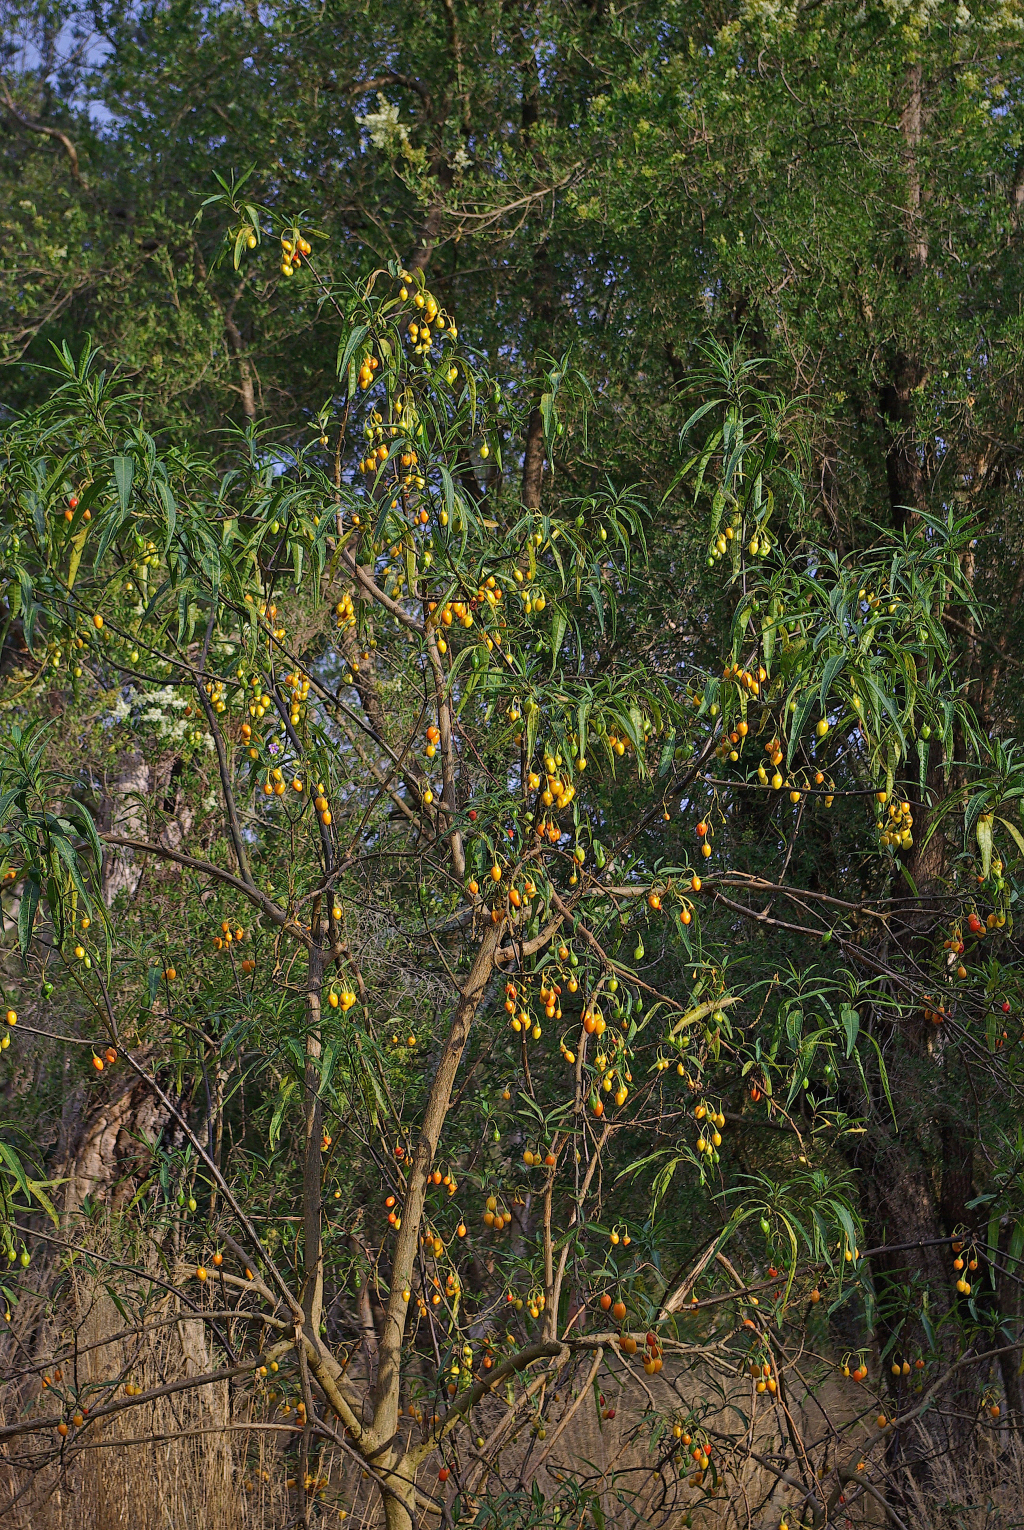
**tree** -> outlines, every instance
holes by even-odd
[[[758,1466],[781,1504],[864,1494],[861,1441],[822,1391],[841,1449],[788,1432],[801,1343],[821,1340],[812,1390],[857,1359],[888,1376],[885,1493],[899,1494],[916,1416],[956,1444],[1000,1394],[1020,1417],[1015,903],[1020,789],[1012,652],[1017,548],[1013,259],[1015,83],[1004,15],[844,19],[828,5],[786,17],[637,10],[631,30],[602,9],[536,8],[529,20],[461,6],[366,22],[339,5],[311,32],[289,11],[154,12],[150,32],[114,14],[88,88],[119,111],[117,131],[96,131],[45,68],[20,76],[5,150],[19,253],[7,288],[12,354],[67,336],[54,373],[24,371],[5,459],[4,703],[14,724],[3,765],[10,897],[28,967],[11,969],[8,1091],[24,1090],[27,1048],[52,1099],[73,1042],[100,1098],[129,1070],[148,1145],[111,1165],[181,1301],[212,1288],[182,1277],[222,1254],[221,1325],[257,1311],[293,1325],[285,1349],[214,1330],[221,1373],[277,1363],[306,1408],[305,1454],[341,1430],[325,1404],[334,1381],[358,1428],[335,1449],[367,1452],[416,1390],[395,1460],[367,1460],[396,1523],[414,1463],[464,1505],[490,1502],[466,1399],[507,1364],[516,1411],[484,1456],[526,1486],[561,1427],[553,1394],[608,1363],[625,1382],[632,1331],[647,1328],[674,1384],[684,1355],[700,1359],[699,1395],[629,1404],[630,1429],[654,1439],[658,1477],[619,1478],[646,1517],[674,1510],[680,1441],[714,1445],[695,1499],[753,1456],[714,1404],[721,1355],[772,1367],[749,1401],[782,1430]],[[14,1261],[56,1235],[26,1210],[59,1201],[65,1241],[105,1254],[77,1213],[84,1176],[30,1150],[31,1130],[5,1144]],[[70,1019],[55,1048],[21,1039],[57,994]],[[283,98],[297,102],[273,173],[232,180],[284,126]],[[426,276],[437,303],[467,317],[422,351]],[[578,1515],[603,1481],[578,1465],[559,1490]],[[627,1304],[625,1348],[593,1303],[599,1292]],[[166,91],[186,85],[202,127],[178,129]],[[406,1289],[424,1299],[400,1337],[390,1305]],[[341,142],[340,169],[311,193],[311,169]],[[150,1309],[148,1262],[133,1260],[138,1320]],[[212,155],[222,186],[192,223]],[[38,1259],[9,1289],[12,1303],[45,1276]],[[282,1372],[245,1392],[258,1413]],[[55,255],[65,225],[82,241],[71,259]],[[234,104],[195,83],[237,82]],[[936,271],[943,239],[961,259]],[[565,831],[533,843],[538,819]]]
[[[672,676],[614,649],[616,618],[645,547],[642,505],[629,490],[559,491],[541,513],[521,509],[499,453],[511,421],[502,384],[474,371],[453,322],[418,277],[394,268],[355,293],[321,285],[337,316],[343,407],[324,409],[318,431],[362,440],[358,478],[329,480],[304,451],[283,456],[249,429],[219,472],[181,448],[161,453],[111,379],[64,353],[51,402],[10,432],[6,461],[8,606],[32,658],[26,689],[37,695],[51,672],[78,718],[102,702],[112,723],[173,741],[186,809],[148,800],[134,832],[93,831],[82,786],[46,770],[39,722],[13,734],[4,767],[5,842],[27,980],[62,983],[92,1027],[94,1069],[130,1067],[182,1134],[138,1193],[152,1197],[153,1231],[183,1211],[193,1277],[171,1272],[191,1311],[208,1308],[212,1270],[233,1322],[258,1324],[250,1340],[214,1328],[227,1377],[283,1367],[301,1398],[303,1473],[314,1439],[336,1440],[376,1474],[389,1524],[413,1522],[423,1461],[475,1502],[499,1447],[529,1423],[544,1433],[547,1386],[643,1351],[649,1375],[680,1345],[697,1282],[720,1255],[726,1310],[775,1398],[795,1308],[824,1285],[839,1306],[860,1263],[857,1211],[828,1158],[848,1127],[855,1078],[891,1098],[882,1051],[859,1006],[906,1026],[953,1008],[921,993],[925,973],[861,945],[853,921],[897,921],[907,899],[875,885],[853,901],[807,879],[788,884],[836,798],[885,802],[835,853],[841,865],[892,860],[914,832],[901,778],[923,729],[971,725],[951,682],[937,592],[957,588],[962,529],[933,522],[853,570],[823,553],[809,569],[774,555],[773,512],[801,492],[782,407],[728,358],[683,433],[701,438],[678,477],[714,500],[708,565],[725,570],[733,633],[723,677]],[[743,1080],[749,1111],[765,1103],[806,1149],[784,1175],[722,1175],[722,1092]],[[110,1374],[88,1407],[73,1394],[3,1431],[7,1440],[55,1426],[54,1470],[104,1418],[149,1399]],[[722,1205],[721,1227],[666,1281],[673,1235],[656,1214],[669,1183],[685,1171]],[[766,973],[760,950],[737,959],[721,920],[752,919],[803,955],[808,941],[835,944],[843,965]],[[715,843],[752,814],[775,839],[773,866],[735,855],[708,873]],[[543,412],[549,454],[581,423],[586,394],[562,371]],[[234,1071],[262,1096],[263,1145],[246,1135],[225,1153]],[[745,1447],[700,1433],[693,1487],[713,1492]],[[680,801],[696,823],[695,864],[663,857],[659,831]],[[514,1405],[477,1456],[470,1414],[515,1377]],[[132,866],[131,903],[107,916],[100,896],[101,854]],[[828,1447],[802,1488],[821,1515],[845,1481]],[[669,1413],[663,1468],[705,1423],[710,1397],[691,1416]],[[947,1018],[968,1047],[991,1005],[967,992]],[[268,229],[261,209],[232,202],[236,255]],[[1005,927],[1007,888],[990,854],[983,864],[994,929]],[[284,266],[317,261],[300,226],[281,232]],[[957,1369],[963,1352],[922,1314],[929,1351]],[[301,1209],[294,1250],[275,1209],[284,1186]],[[938,1382],[916,1403],[899,1388],[891,1406],[911,1415],[934,1403]],[[353,1265],[361,1283],[356,1314],[336,1307]],[[360,1385],[338,1355],[358,1337],[364,1350]],[[637,1226],[636,1178],[650,1186],[652,1212]],[[655,983],[644,975],[645,939],[661,946]],[[411,1389],[421,1430],[398,1423]],[[778,1020],[762,1038],[758,1019],[772,999]],[[774,1294],[770,1315],[755,1307],[751,1288]],[[750,1220],[761,1220],[764,1255],[750,1245]],[[931,1320],[959,1332],[955,1305]]]

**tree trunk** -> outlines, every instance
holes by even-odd
[[[239,391],[244,413],[248,421],[256,421],[256,405],[252,366],[246,354],[243,339],[233,316],[234,302],[224,315],[225,331],[232,354],[238,367],[240,380]]]
[[[148,801],[151,785],[150,766],[140,753],[133,753],[124,759],[115,778],[108,783],[100,819],[100,829],[115,832],[127,838],[145,839],[148,826]],[[131,850],[108,848],[104,856],[101,892],[104,903],[109,907],[123,891],[129,898],[136,892],[141,876],[141,870]]]
[[[534,404],[529,415],[525,437],[521,484],[522,507],[533,512],[540,511],[545,457],[545,443],[543,419],[539,406]],[[532,318],[538,333],[549,333],[553,318],[552,297],[553,274],[550,263],[548,247],[546,241],[538,247],[534,257],[534,277],[532,307]]]
[[[138,1179],[148,1170],[152,1151],[171,1120],[170,1114],[142,1081],[128,1075],[117,1092],[110,1094],[83,1116],[76,1116],[65,1124],[63,1144],[54,1168],[54,1176],[64,1180],[61,1194],[63,1218],[67,1226],[87,1198],[100,1202],[109,1200],[115,1210],[134,1194]]]
[[[409,1306],[402,1293],[412,1285],[429,1175],[450,1106],[454,1082],[476,1013],[494,970],[494,959],[502,927],[500,923],[487,928],[458,998],[447,1039],[438,1063],[420,1132],[411,1156],[401,1222],[393,1254],[390,1292],[379,1350],[379,1373],[374,1398],[374,1422],[364,1447],[370,1451],[395,1437],[401,1378],[402,1347]]]
[[[926,486],[915,419],[914,394],[926,376],[919,360],[898,344],[888,363],[888,374],[879,391],[878,408],[886,433],[885,467],[892,522],[899,532],[925,504]],[[899,273],[907,288],[907,309],[913,313],[910,286],[927,262],[929,250],[922,222],[925,193],[920,163],[920,151],[925,117],[922,66],[917,62],[909,68],[905,81],[906,103],[899,122],[903,141],[902,159],[905,175],[905,253],[898,263]]]
[[[890,362],[888,379],[879,391],[879,410],[886,432],[885,468],[891,516],[895,529],[900,532],[925,505],[925,483],[918,452],[913,395],[922,377],[916,361],[900,349]]]
[[[320,991],[323,980],[323,959],[319,937],[309,950],[307,973],[304,1097],[303,1240],[303,1279],[302,1304],[306,1329],[315,1342],[319,1341],[323,1301],[322,1219],[323,1121],[320,1093],[321,1070]],[[320,931],[319,899],[314,907],[312,929]]]

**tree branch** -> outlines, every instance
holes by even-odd
[[[24,115],[15,105],[5,81],[0,80],[0,93],[7,109],[13,118],[27,131],[53,138],[61,144],[68,158],[70,170],[75,181],[84,189],[88,189],[87,183],[80,172],[77,150],[73,142],[63,131],[32,120]]]
[[[475,1015],[494,969],[494,957],[502,928],[500,923],[488,927],[459,997],[426,1105],[423,1121],[412,1158],[392,1264],[390,1293],[383,1326],[372,1432],[375,1446],[392,1437],[396,1426],[401,1370],[401,1358],[408,1308],[402,1292],[411,1286],[428,1179],[444,1122],[447,1116],[456,1075]]]
[[[222,882],[232,887],[262,912],[277,926],[308,947],[312,939],[310,932],[294,921],[270,898],[253,885],[248,884],[228,871],[209,862],[200,860],[157,843],[134,839],[109,832],[101,832],[98,837],[104,843],[135,850],[143,854],[151,854],[160,859],[167,860]],[[345,868],[340,866],[337,873]]]

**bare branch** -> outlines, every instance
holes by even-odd
[[[6,82],[0,79],[0,94],[9,113],[25,130],[36,134],[48,136],[59,142],[66,153],[73,178],[84,189],[88,189],[87,183],[80,171],[77,151],[73,142],[63,131],[33,120],[20,111],[12,98]]]

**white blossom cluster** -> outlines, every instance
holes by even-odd
[[[409,135],[407,127],[399,121],[399,108],[388,101],[382,93],[377,93],[378,110],[355,119],[359,124],[367,129],[372,144],[377,148],[389,151],[406,151],[409,146]]]
[[[140,692],[130,686],[118,696],[108,722],[114,725],[129,723],[150,725],[160,739],[170,743],[181,743],[190,729],[189,718],[179,715],[188,705],[188,701],[173,686],[165,686],[149,692]],[[203,734],[204,747],[213,748],[213,740],[207,732]]]

